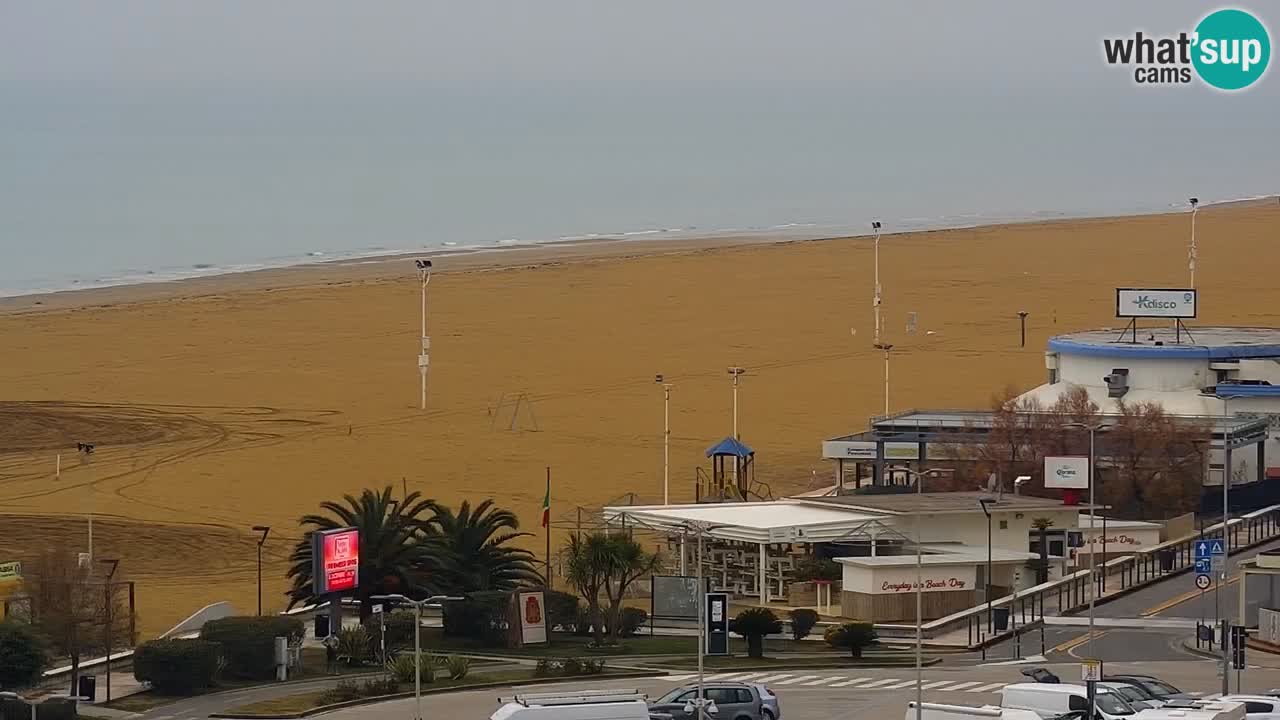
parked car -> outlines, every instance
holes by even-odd
[[[1280,698],[1267,695],[1235,694],[1221,697],[1217,700],[1244,703],[1247,720],[1280,720]]]
[[[1153,676],[1136,674],[1121,674],[1119,675],[1105,675],[1102,681],[1112,683],[1124,683],[1140,687],[1151,696],[1167,702],[1176,699],[1190,699],[1191,696],[1181,691],[1176,687]]]
[[[1034,711],[1044,718],[1056,718],[1069,713],[1088,710],[1088,689],[1083,685],[1048,683],[1016,683],[1004,687],[1001,692],[1001,707]],[[1138,711],[1115,691],[1097,687],[1095,697],[1096,714],[1103,720],[1127,719]]]
[[[1165,701],[1154,698],[1146,691],[1135,685],[1117,682],[1104,681],[1097,683],[1097,687],[1107,689],[1117,693],[1138,710],[1160,707],[1164,705]]]
[[[782,720],[779,698],[765,685],[756,683],[712,682],[704,684],[704,697],[717,706],[716,720]],[[673,720],[692,720],[697,716],[685,710],[696,696],[697,684],[689,684],[677,688],[650,704],[649,709],[651,713],[669,714]]]

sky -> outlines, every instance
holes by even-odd
[[[109,276],[200,264],[245,264],[340,250],[421,247],[443,242],[486,243],[649,228],[705,228],[813,221],[862,227],[871,214],[886,219],[1019,215],[1029,211],[1106,212],[1162,207],[1190,194],[1219,199],[1279,191],[1280,144],[1273,142],[1280,96],[1276,70],[1247,92],[1225,94],[1200,86],[1137,88],[1129,71],[1103,63],[1102,38],[1189,30],[1212,6],[1180,0],[1072,3],[813,0],[795,3],[758,0],[540,0],[529,2],[266,0],[0,0],[0,255],[0,290],[54,283],[70,255]],[[1244,4],[1266,21],[1279,7]]]

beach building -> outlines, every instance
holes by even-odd
[[[925,618],[940,617],[985,602],[989,585],[993,599],[1035,585],[1039,553],[1028,550],[1034,519],[1046,518],[1057,528],[1075,528],[1084,505],[1065,505],[1061,500],[979,492],[941,492],[787,498],[775,501],[605,507],[604,519],[612,525],[651,530],[672,538],[680,575],[694,575],[697,556],[693,549],[698,528],[704,537],[703,572],[715,590],[774,603],[790,595],[796,564],[810,554],[835,561],[840,567],[839,593],[832,600],[840,615],[886,623],[914,618],[917,535],[923,568],[923,601]],[[1063,557],[1051,557],[1049,579],[1060,577]]]
[[[1221,486],[1229,468],[1231,504],[1236,508],[1257,508],[1280,501],[1280,481],[1280,328],[1187,327],[1110,329],[1076,332],[1050,338],[1045,356],[1047,382],[1018,397],[1048,407],[1073,388],[1082,388],[1105,416],[1117,414],[1119,403],[1157,402],[1176,421],[1207,428],[1211,436],[1203,506],[1209,512],[1221,509]],[[868,485],[901,484],[893,468],[921,469],[938,460],[958,461],[956,446],[985,442],[995,419],[990,411],[911,410],[873,419],[867,430],[822,442],[822,457],[833,462],[835,493]],[[1099,456],[1099,466],[1106,464],[1105,454]],[[1014,478],[998,478],[1007,486]]]

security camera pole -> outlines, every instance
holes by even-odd
[[[1191,207],[1191,234],[1189,252],[1190,288],[1195,290],[1195,275],[1198,252],[1195,235],[1195,224],[1199,201],[1197,197],[1192,197],[1188,199]]]
[[[427,388],[427,378],[429,358],[430,340],[426,330],[427,296],[427,289],[431,276],[432,260],[418,259],[414,261],[421,281],[421,351],[418,359],[421,381],[421,409],[426,410]]]
[[[872,225],[874,232],[874,295],[873,299],[874,319],[874,343],[873,347],[883,352],[884,362],[884,415],[889,415],[889,365],[890,351],[893,345],[882,342],[881,336],[882,324],[880,311],[882,300],[879,267],[879,251],[881,232],[881,223],[873,220]]]

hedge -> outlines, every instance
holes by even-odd
[[[576,595],[562,591],[546,590],[545,599],[548,630],[555,630],[570,631],[574,629],[580,614],[580,600]]]
[[[503,591],[478,591],[466,594],[464,601],[448,601],[444,603],[442,623],[444,636],[470,638],[488,646],[497,647],[505,646],[507,642],[507,610],[510,597],[512,593]]]
[[[139,681],[148,682],[156,693],[163,695],[188,695],[205,691],[213,684],[218,667],[219,644],[204,640],[157,640],[147,642],[137,647],[132,659],[134,676]]]
[[[47,663],[46,645],[42,639],[30,625],[14,620],[0,621],[0,689],[7,690],[35,685],[41,678]]]
[[[220,644],[222,656],[226,662],[226,671],[229,676],[237,678],[270,680],[275,674],[274,638],[281,636],[289,637],[291,642],[300,641],[305,633],[304,623],[297,618],[278,616],[248,617],[231,617],[210,621],[202,627],[200,639]]]

